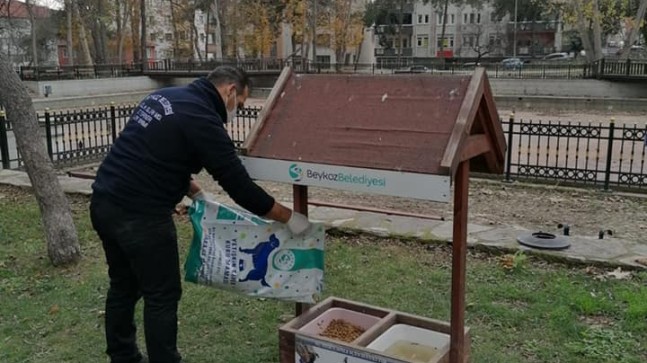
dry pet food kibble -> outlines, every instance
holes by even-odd
[[[356,339],[366,331],[360,327],[340,319],[333,319],[330,323],[326,328],[320,335],[326,337],[333,339],[338,340],[349,343]]]

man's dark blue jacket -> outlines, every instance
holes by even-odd
[[[187,86],[162,89],[146,97],[134,111],[126,126],[115,142],[99,169],[93,187],[94,195],[107,197],[127,210],[149,214],[170,214],[187,192],[192,174],[198,174],[204,167],[236,203],[253,213],[262,216],[268,214],[274,203],[274,199],[252,181],[237,155],[235,147],[224,126],[223,120],[227,120],[227,111],[224,101],[211,82],[202,77]]]

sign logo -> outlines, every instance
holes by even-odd
[[[303,174],[303,170],[297,165],[299,164],[291,164],[289,168],[289,175],[292,180],[296,182],[301,181]]]
[[[284,271],[290,271],[295,266],[296,262],[296,258],[295,253],[289,250],[284,249],[278,251],[274,256],[274,266],[278,269]]]

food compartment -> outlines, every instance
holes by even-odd
[[[383,353],[387,355],[407,362],[416,363],[429,363],[436,362],[444,356],[448,349],[450,338],[448,334],[404,324],[395,324],[369,344],[367,348]]]
[[[317,337],[324,337],[346,343],[351,343],[361,335],[380,321],[379,317],[374,316],[342,308],[335,307],[327,310],[302,327],[298,332]]]

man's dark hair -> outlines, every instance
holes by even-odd
[[[217,67],[212,71],[208,74],[207,79],[217,87],[218,87],[224,84],[234,83],[236,88],[237,92],[243,94],[245,87],[251,88],[251,83],[249,77],[245,71],[239,68],[231,66],[224,65]]]

